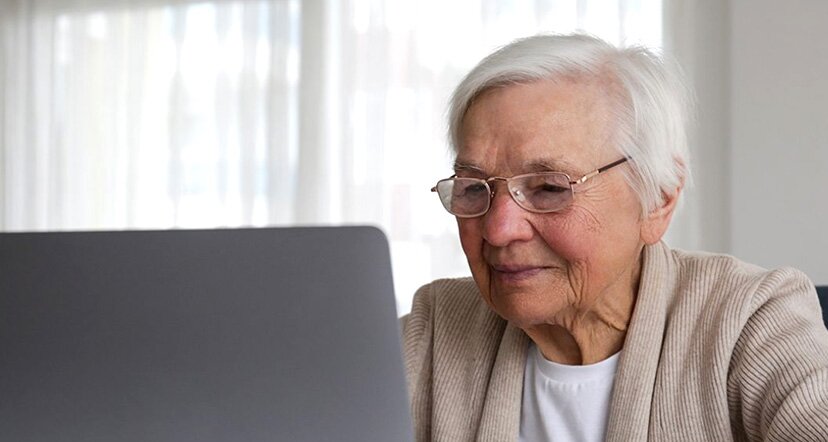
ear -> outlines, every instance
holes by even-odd
[[[641,238],[644,243],[649,245],[654,244],[661,240],[668,228],[673,214],[676,208],[679,197],[683,188],[683,182],[670,194],[664,192],[662,205],[656,208],[644,217],[641,224]]]

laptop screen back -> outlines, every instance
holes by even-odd
[[[365,227],[287,228],[186,231],[145,231],[0,234],[0,440],[29,441],[396,441],[411,440],[410,427],[387,242],[379,230]]]

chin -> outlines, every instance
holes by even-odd
[[[536,294],[526,293],[519,293],[499,294],[495,291],[492,295],[489,305],[496,314],[520,328],[524,328],[535,325],[548,323],[563,307],[548,298],[543,299]]]

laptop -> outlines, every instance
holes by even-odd
[[[378,229],[369,227],[303,228],[92,232],[0,233],[0,440],[21,442],[80,441],[226,442],[265,441],[413,441],[404,376],[387,241]]]

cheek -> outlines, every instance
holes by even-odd
[[[540,219],[536,228],[545,243],[560,257],[570,263],[575,263],[582,260],[591,255],[600,244],[601,222],[586,209],[573,207],[571,211],[555,216],[548,216]]]
[[[638,242],[638,222],[635,211],[629,213],[618,210],[613,211],[608,209],[603,212],[598,212],[582,207],[575,207],[564,216],[547,220],[545,228],[539,230],[545,242],[562,258],[568,262],[571,270],[578,270],[582,272],[602,272],[619,265],[630,259],[629,255],[636,250]]]
[[[474,264],[482,259],[482,225],[479,218],[465,219],[457,218],[459,236],[463,250],[469,261],[470,265],[474,266]]]
[[[483,257],[483,227],[482,218],[461,219],[457,218],[458,229],[462,247],[467,259],[471,274],[480,292],[483,299],[491,308],[495,309],[491,299],[489,267]]]

